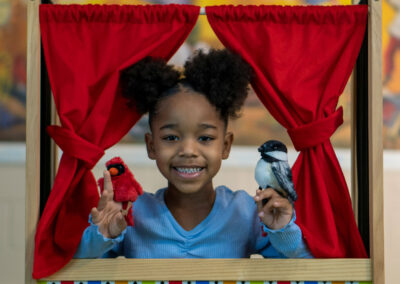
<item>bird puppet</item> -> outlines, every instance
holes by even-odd
[[[114,201],[118,202],[122,202],[122,206],[124,211],[122,212],[129,227],[134,225],[133,219],[132,208],[132,203],[136,200],[138,196],[144,194],[141,186],[135,179],[132,173],[127,166],[120,157],[114,157],[106,163],[107,170],[110,172],[114,193]],[[104,180],[105,179],[101,178],[98,180],[98,184],[102,193],[104,189]]]
[[[259,147],[258,150],[261,155],[261,157],[256,166],[255,171],[255,177],[260,189],[272,188],[282,196],[287,197],[292,204],[297,200],[297,194],[293,185],[291,168],[288,163],[287,150],[286,146],[282,142],[274,140],[269,140]],[[264,205],[269,200],[263,200]]]

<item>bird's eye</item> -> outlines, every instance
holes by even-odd
[[[122,164],[118,164],[117,167],[120,175],[121,174],[125,172],[125,168]]]

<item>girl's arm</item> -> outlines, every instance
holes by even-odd
[[[99,226],[93,224],[92,220],[92,216],[89,217],[90,226],[86,228],[82,236],[81,241],[77,250],[75,253],[74,258],[89,258],[112,257],[116,257],[123,254],[122,252],[122,248],[124,237],[125,237],[126,229],[116,238],[108,238],[102,235],[99,230]]]
[[[263,248],[260,252],[264,257],[285,258],[313,258],[313,257],[303,239],[301,230],[295,222],[296,217],[294,212],[292,220],[284,227],[280,229],[276,230],[272,230],[264,225],[263,230],[268,235],[269,239],[269,245],[271,248],[267,249]],[[273,250],[277,251],[274,254]]]
[[[312,258],[312,256],[303,240],[301,229],[294,222],[296,218],[293,206],[287,198],[283,197],[271,188],[262,191],[258,189],[254,199],[256,202],[258,210],[258,215],[263,225],[263,233],[267,235],[270,243],[265,246],[260,253],[267,257],[271,257],[306,258]],[[262,202],[265,199],[269,200],[264,206]],[[277,254],[272,251],[276,250]]]
[[[119,202],[115,202],[113,198],[114,196],[113,188],[110,175],[108,171],[104,171],[104,190],[97,207],[92,209],[89,221],[91,225],[84,232],[78,249],[74,257],[79,258],[95,258],[103,256],[103,254],[111,250],[114,246],[116,247],[115,251],[118,252],[118,248],[117,244],[121,243],[124,237],[126,230],[127,224],[122,213],[122,204]],[[125,214],[129,211],[126,209]]]

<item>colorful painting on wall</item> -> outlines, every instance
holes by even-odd
[[[25,141],[25,114],[26,92],[26,6],[25,1],[19,0],[0,0],[0,141]]]
[[[383,78],[383,88],[384,138],[385,148],[389,148],[400,149],[400,0],[387,0],[383,1],[382,12],[383,16],[382,23],[383,32],[382,30],[383,70],[382,76]]]
[[[0,0],[0,141],[24,141],[25,137],[26,64],[26,0]],[[400,26],[400,0],[383,0],[383,36],[382,40],[383,54],[384,123],[384,148],[400,149],[400,79]],[[260,103],[254,92],[250,92],[241,118],[233,122],[231,126],[237,137],[235,143],[241,145],[259,145],[265,137],[277,138],[290,145],[291,143],[285,129],[274,120]],[[201,6],[227,4],[235,4],[318,5],[344,5],[351,4],[351,0],[269,0],[265,1],[255,0],[227,0],[223,1],[201,0],[189,0],[169,1],[165,0],[143,1],[101,0],[53,0],[53,4],[166,4],[170,3],[193,4]],[[198,22],[188,39],[171,60],[173,64],[180,65],[197,49],[222,48],[222,46],[211,29],[205,17],[200,17]],[[350,93],[351,87],[349,83],[339,101],[344,108],[344,123],[336,132],[332,138],[334,147],[350,148]],[[142,142],[143,133],[147,131],[147,118],[145,117],[123,138],[122,142]],[[261,138],[259,133],[264,133]]]

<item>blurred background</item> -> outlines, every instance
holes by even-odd
[[[25,172],[26,78],[27,0],[0,0],[0,229],[0,283],[24,283]],[[383,137],[384,149],[385,224],[386,268],[387,283],[400,283],[400,272],[395,269],[400,266],[400,227],[395,214],[396,202],[400,197],[399,175],[400,169],[400,0],[383,0],[382,54],[384,125]],[[289,162],[293,164],[298,154],[293,148],[286,130],[275,121],[261,104],[255,94],[251,91],[240,118],[231,122],[229,127],[235,134],[235,141],[230,158],[224,164],[215,181],[215,185],[224,184],[234,189],[246,189],[252,195],[257,187],[253,177],[254,168],[258,158],[257,147],[268,139],[279,139],[289,146]],[[129,166],[146,191],[155,191],[159,188],[165,186],[165,182],[152,161],[147,158],[143,142],[143,136],[148,130],[147,118],[145,115],[118,144],[109,149],[93,171],[96,177],[100,177],[105,161],[116,155],[121,156]],[[191,4],[201,6],[226,4],[315,5],[351,5],[351,0],[311,0],[307,1],[295,0],[279,1],[275,0],[263,1],[250,0],[210,1],[202,0],[160,1],[92,0],[94,1],[52,0],[56,4],[166,4],[170,3]],[[339,103],[344,109],[344,123],[335,133],[331,139],[348,184],[351,189],[350,171],[351,161],[350,151],[351,83],[349,83],[341,97]],[[170,62],[179,66],[197,49],[222,48],[222,44],[217,39],[204,16],[200,16],[198,22],[189,37]]]

